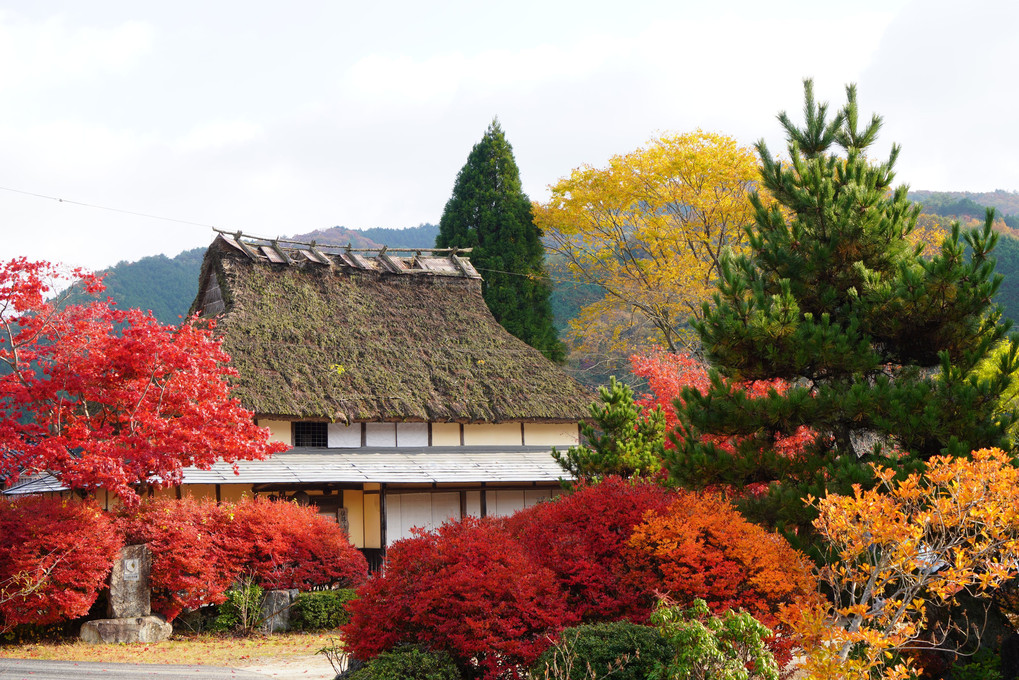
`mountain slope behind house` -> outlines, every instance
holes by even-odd
[[[113,299],[119,308],[137,308],[150,311],[162,324],[177,324],[187,312],[198,290],[198,276],[206,248],[198,248],[185,251],[172,258],[162,255],[146,257],[134,262],[122,261],[113,267],[100,271],[106,289],[102,295]],[[87,299],[81,293],[72,293],[68,300],[69,304],[81,303]]]
[[[415,227],[403,229],[382,228],[360,229],[351,229],[338,226],[296,235],[287,238],[297,241],[308,242],[314,240],[317,244],[345,246],[349,244],[353,248],[379,248],[384,245],[393,248],[433,248],[439,226],[425,223]]]
[[[923,204],[924,212],[941,215],[983,217],[985,207],[994,207],[1000,217],[1019,216],[1019,192],[999,190],[992,192],[939,192],[923,190],[915,190],[908,193],[909,200]]]

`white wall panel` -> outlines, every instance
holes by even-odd
[[[399,447],[423,447],[428,445],[428,423],[396,423],[396,445]]]
[[[355,448],[361,446],[361,423],[356,423],[348,425],[341,423],[327,423],[327,446],[330,448]]]
[[[396,447],[396,423],[366,423],[366,446],[371,447]]]

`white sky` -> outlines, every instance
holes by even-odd
[[[154,2],[8,0],[0,19],[0,260],[20,255],[96,268],[159,253],[173,254],[211,242],[212,229],[52,201],[9,189],[268,236],[331,227],[403,227],[438,221],[459,169],[493,117],[498,116],[517,157],[525,189],[533,200],[545,199],[547,186],[583,163],[602,165],[612,155],[631,151],[656,134],[701,128],[729,134],[748,144],[764,136],[776,152],[784,148],[775,113],[801,110],[801,78],[813,76],[819,95],[841,106],[844,84],[857,81],[863,111],[884,115],[883,147],[900,142],[899,180],[919,189],[1019,190],[1019,129],[1014,75],[1019,71],[1018,3],[999,1],[879,0],[777,2],[684,0],[461,2],[239,2],[235,0]]]

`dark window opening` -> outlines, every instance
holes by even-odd
[[[327,447],[327,424],[323,422],[296,422],[294,425],[294,447]]]

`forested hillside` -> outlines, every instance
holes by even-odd
[[[165,324],[177,323],[179,318],[187,314],[189,308],[197,293],[199,272],[205,248],[197,248],[183,252],[172,258],[161,255],[146,257],[134,262],[123,261],[113,267],[101,272],[106,289],[104,294],[114,300],[119,308],[138,308],[151,311],[158,320]],[[72,303],[80,302],[82,298],[75,295],[68,300]]]

